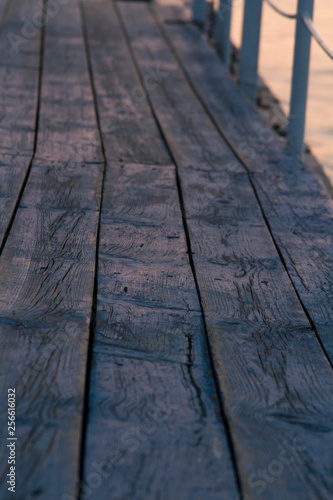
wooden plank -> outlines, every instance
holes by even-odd
[[[193,253],[193,257],[215,368],[218,376],[244,494],[249,498],[265,498],[274,499],[298,497],[307,498],[329,498],[332,487],[329,471],[332,467],[330,444],[333,435],[332,406],[333,377],[331,368],[317,339],[308,322],[272,241],[247,174],[220,136],[196,98],[160,31],[146,6],[120,3],[119,7],[137,63],[143,72],[158,59],[170,72],[168,79],[150,97],[155,113],[177,163],[183,195],[187,222]],[[284,462],[284,446],[291,447],[295,454],[288,466]]]
[[[175,179],[175,170],[173,166],[158,168],[149,166],[137,165],[109,164],[105,184],[105,194],[102,213],[100,241],[100,266],[98,278],[98,292],[97,321],[95,342],[107,340],[108,344],[114,339],[115,345],[154,354],[164,358],[164,350],[170,351],[171,358],[186,363],[187,341],[184,331],[203,329],[199,320],[200,312],[200,305],[195,291],[193,278],[185,249],[186,245]]]
[[[148,498],[220,499],[222,492],[224,498],[231,500],[238,498],[234,483],[222,427],[216,414],[215,389],[210,387],[211,373],[204,375],[203,371],[194,366],[191,373],[185,365],[158,360],[137,359],[126,356],[114,356],[115,350],[106,347],[95,350],[91,384],[96,392],[91,392],[90,431],[87,438],[88,453],[84,490],[97,500],[105,499],[105,492],[118,500]],[[105,436],[101,440],[101,427]]]
[[[301,300],[316,328],[332,364],[333,361],[333,297],[332,290],[333,282],[332,261],[333,257],[332,232],[333,204],[322,182],[299,161],[285,145],[284,141],[275,136],[253,108],[245,103],[231,78],[218,60],[214,52],[202,39],[198,31],[191,27],[180,29],[174,25],[167,28],[170,42],[174,44],[191,80],[213,117],[217,125],[250,171],[259,199],[269,223],[275,241],[282,255],[293,283]]]
[[[38,94],[41,34],[40,27],[35,27],[34,36],[29,38],[24,36],[26,27],[22,19],[29,18],[31,11],[38,16],[42,10],[39,2],[34,0],[14,0],[10,2],[2,2],[0,6],[0,78],[1,82],[0,105],[0,248],[2,248],[29,169],[34,147]]]
[[[175,171],[147,104],[144,100],[141,105],[122,120],[121,116],[117,121],[115,138],[109,136],[109,132],[102,119],[103,138],[108,160],[101,217],[97,304],[86,446],[83,491],[97,499],[105,498],[105,492],[112,492],[118,498],[152,498],[181,495],[183,499],[192,497],[194,491],[209,499],[220,498],[220,491],[225,491],[225,497],[231,499],[237,496],[234,473],[205,344],[205,333],[198,299],[186,251],[186,244],[177,189]],[[139,87],[139,82],[112,5],[106,1],[91,5],[85,1],[84,10],[93,65],[98,63],[94,76],[97,93],[112,99],[119,78],[126,83],[126,92]],[[155,407],[155,415],[160,399],[167,403],[167,411],[178,409],[180,404],[185,407],[166,422],[162,411],[163,426],[154,435],[144,436],[145,446],[141,447],[139,457],[131,454],[130,444],[125,438],[142,417],[147,421],[147,407]],[[123,464],[111,474],[100,472],[100,465],[109,468],[119,445],[126,454]],[[104,99],[97,100],[100,117],[110,115],[110,107],[106,108]],[[113,56],[111,60],[98,44],[102,32],[104,45]],[[113,163],[121,155],[135,163]],[[158,169],[158,163],[166,164]],[[138,164],[139,159],[147,164]]]
[[[193,286],[193,278],[185,250],[186,245],[175,179],[175,167],[171,166],[160,169],[152,166],[120,165],[110,165],[105,186],[106,193],[113,193],[107,196],[103,205],[102,225],[107,227],[101,231],[101,247],[100,252],[103,259],[103,272],[99,278],[99,294],[103,294],[111,303],[118,297],[125,297],[131,301],[148,305],[152,307],[176,309],[190,311],[201,311]],[[119,240],[119,230],[126,234]],[[169,260],[174,261],[171,269]],[[110,218],[110,228],[108,223]]]
[[[43,498],[59,498],[62,493],[68,491],[74,494],[78,473],[87,349],[94,279],[95,251],[98,217],[97,206],[90,205],[90,210],[76,206],[76,210],[71,208],[73,200],[69,199],[57,208],[30,205],[27,199],[38,199],[39,192],[33,184],[28,189],[24,208],[20,208],[0,262],[1,270],[0,324],[1,360],[1,379],[3,387],[15,386],[17,394],[17,434],[20,445],[17,450],[17,461],[20,473],[16,491],[25,498],[33,498],[35,491],[39,491]],[[75,175],[75,181],[78,192],[87,181],[85,176]],[[89,175],[93,186],[101,177],[101,169],[96,169]],[[51,466],[53,472],[51,481],[47,472]],[[66,459],[66,468],[62,467],[64,455]],[[3,469],[7,461],[3,460]]]
[[[89,210],[91,206],[97,206],[100,202],[100,192],[99,179],[91,175],[101,168],[100,166],[91,164],[66,164],[54,162],[45,163],[36,160],[29,179],[29,186],[33,184],[35,189],[29,189],[20,206],[32,205],[44,207],[60,208],[77,209],[85,209]],[[26,157],[3,156],[0,160],[0,247],[6,236],[8,226],[17,204],[20,200],[21,189],[24,183],[29,162]]]
[[[17,398],[16,424],[17,430],[16,466],[17,470],[16,495],[20,498],[62,499],[67,495],[76,499],[80,469],[82,428],[89,340],[95,278],[95,260],[104,164],[92,162],[100,157],[101,151],[93,101],[89,80],[77,2],[61,5],[59,12],[45,27],[44,65],[37,149],[37,159],[33,160],[31,171],[10,232],[0,259],[0,375],[2,388],[15,387]],[[6,449],[2,448],[1,455],[2,498],[12,498],[6,484],[7,465]],[[64,144],[76,145],[76,163]],[[4,421],[6,409],[3,404],[1,412]],[[49,116],[57,108],[58,115]],[[74,29],[68,34],[69,26]],[[88,149],[80,146],[88,144]]]
[[[96,318],[90,391],[84,481],[85,492],[91,490],[96,500],[105,498],[105,490],[120,500],[130,498],[174,498],[177,494],[184,498],[193,497],[194,492],[202,498],[217,499],[224,490],[226,498],[233,499],[238,495],[225,431],[221,416],[205,341],[205,334],[200,307],[187,255],[174,166],[159,167],[147,165],[108,163],[104,189],[101,219]],[[162,412],[158,405],[160,401],[166,402],[167,408],[155,429],[141,437],[143,444],[131,435],[134,427],[146,427],[150,412]],[[95,484],[89,480],[99,463],[108,469]],[[120,464],[108,463],[116,458],[112,453],[123,456]],[[168,411],[172,412],[169,419],[164,417]],[[104,436],[101,445],[101,428]]]
[[[7,19],[7,15],[10,4],[9,0],[4,0],[0,5],[0,33]]]
[[[101,198],[101,164],[82,163],[50,161],[35,160],[29,177],[28,186],[20,203],[20,207],[28,208],[34,206],[35,208],[62,209],[77,211],[84,211],[95,210],[100,206]]]
[[[40,118],[36,159],[66,161],[70,158],[73,162],[95,163],[103,160],[96,120],[93,97],[90,82],[84,42],[83,38],[79,5],[77,0],[70,0],[60,7],[57,15],[49,19],[45,29],[43,72],[41,91]]]
[[[0,155],[19,155],[31,157],[33,151],[35,135],[39,75],[41,32],[40,27],[34,27],[33,35],[29,38],[25,36],[26,26],[23,19],[28,19],[32,12],[38,17],[41,12],[41,6],[38,0],[14,0],[9,2],[4,13],[3,24],[0,35],[0,76],[1,84],[0,107],[0,132],[1,136],[0,149]]]
[[[36,186],[28,183],[24,206],[18,210],[13,227],[0,260],[1,273],[0,282],[0,332],[1,354],[1,381],[3,388],[15,387],[17,395],[17,437],[20,444],[17,448],[17,461],[20,477],[17,482],[17,492],[21,498],[32,498],[37,490],[43,498],[60,498],[63,492],[75,493],[78,473],[86,364],[95,270],[95,253],[98,219],[98,206],[92,204],[88,211],[78,206],[73,210],[71,199],[56,208],[46,206],[49,196],[48,192],[44,203],[28,203],[29,199],[38,201],[40,193]],[[90,177],[93,187],[101,176],[101,169],[90,170]],[[77,191],[86,183],[86,177],[75,175]],[[6,462],[3,456],[1,473],[6,474]],[[48,472],[51,468],[53,472],[51,481]],[[65,456],[66,467],[62,467]]]
[[[189,23],[192,21],[193,13],[193,6],[191,1],[187,0],[157,0],[154,3],[154,7],[157,11],[160,16],[164,21],[169,22]]]
[[[30,163],[30,159],[27,157],[17,157],[9,155],[0,156],[0,248],[2,248],[16,207],[19,200],[21,191],[27,174]]]
[[[124,37],[113,7],[112,2],[103,1],[98,3],[98,9],[95,1],[82,1],[94,82],[105,149],[109,159],[116,161],[124,161],[132,163],[169,164],[170,158],[161,139],[160,135],[149,109],[145,96],[148,88],[153,89],[159,86],[167,76],[167,71],[162,73],[157,63],[144,77],[144,85],[140,84],[133,65],[129,60],[130,55],[124,43]]]

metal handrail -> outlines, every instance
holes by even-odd
[[[333,60],[333,51],[326,43],[321,37],[315,28],[315,26],[313,25],[311,17],[306,13],[304,13],[302,17],[302,18],[304,22],[311,34],[317,42],[319,46],[323,49],[326,54]]]
[[[333,51],[320,36],[312,22],[314,0],[298,0],[297,14],[289,14],[276,5],[272,0],[245,0],[243,30],[239,69],[239,85],[251,101],[255,102],[257,94],[258,66],[258,57],[260,41],[260,32],[262,12],[262,5],[264,1],[276,12],[284,17],[297,20],[295,42],[288,131],[288,142],[298,156],[302,157],[304,148],[305,120],[307,101],[311,39],[314,38],[319,45],[329,57],[333,60]],[[217,49],[223,62],[229,67],[231,46],[230,39],[230,32],[232,0],[220,0],[220,6],[216,16],[216,28],[215,33]],[[205,24],[205,8],[206,0],[194,0],[193,20],[200,24]]]
[[[333,61],[333,50],[326,43],[319,34],[314,25],[310,16],[306,12],[301,16],[304,22],[311,34],[318,44]],[[289,19],[297,19],[297,13],[293,14],[289,14],[280,8],[271,0],[264,0],[268,5],[279,14]]]
[[[270,0],[265,0],[268,5],[279,14],[283,16],[284,17],[291,19],[295,19],[297,18],[297,14],[290,14],[286,12],[277,6]]]

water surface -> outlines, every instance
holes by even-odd
[[[310,147],[312,152],[318,159],[333,184],[333,62],[313,40],[311,54],[310,79],[306,131],[306,140]],[[260,52],[259,57],[259,72],[274,94],[280,99],[284,111],[288,114],[290,96],[293,53],[295,30],[295,21],[281,17],[264,2]],[[326,0],[315,0],[314,24],[321,35],[331,48],[333,48],[333,3]],[[236,46],[239,46],[241,35],[242,17],[244,5],[244,0],[234,0],[231,37]],[[291,13],[296,12],[297,0],[274,0],[278,6]]]

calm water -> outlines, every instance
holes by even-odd
[[[306,140],[315,155],[323,166],[326,174],[333,185],[333,62],[313,40],[312,45],[309,94],[307,115]],[[295,33],[295,21],[283,18],[277,14],[264,2],[263,19],[259,64],[259,72],[272,91],[281,101],[284,112],[289,113],[290,86],[293,54],[293,44]],[[333,3],[328,0],[315,0],[314,24],[321,35],[331,48],[333,48]],[[232,39],[237,47],[240,41],[243,9],[244,5],[243,0],[234,0],[234,6],[232,24]],[[296,12],[297,0],[275,0],[276,4],[290,13]]]

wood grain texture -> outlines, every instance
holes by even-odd
[[[66,495],[76,498],[79,473],[88,348],[95,276],[95,264],[97,237],[104,165],[96,161],[102,157],[77,2],[72,1],[67,4],[58,4],[59,12],[46,23],[45,48],[43,56],[42,90],[36,155],[9,235],[0,260],[0,375],[2,388],[15,387],[17,396],[17,471],[16,495],[18,499],[63,499]],[[11,204],[24,176],[26,157],[4,157],[0,172],[6,186],[1,189],[1,201]],[[1,449],[1,498],[12,498],[6,487],[6,449]],[[3,405],[0,411],[4,421],[6,409]]]
[[[21,190],[25,180],[31,160],[27,157],[14,156],[10,155],[0,155],[0,248],[2,248],[16,206],[19,200]]]
[[[67,162],[34,160],[29,179],[28,184],[20,203],[20,208],[27,208],[31,207],[52,209],[57,210],[62,209],[86,212],[91,210],[96,211],[100,205],[101,201],[101,164]]]
[[[1,82],[0,107],[0,249],[2,247],[30,165],[34,147],[37,109],[41,36],[40,27],[34,27],[33,36],[26,37],[27,22],[23,21],[33,13],[38,16],[41,12],[41,4],[36,0],[14,0],[10,2],[2,1],[0,7],[0,78]]]
[[[211,386],[210,368],[206,373],[203,367],[188,367],[182,364],[157,360],[137,359],[126,356],[113,356],[115,350],[105,346],[95,351],[91,382],[95,390],[91,393],[90,430],[87,440],[86,478],[84,490],[90,489],[95,500],[105,499],[105,493],[118,500],[132,498],[162,499],[181,498],[188,500],[194,498],[220,499],[222,492],[224,498],[232,500],[238,497],[233,480],[233,474],[226,448],[224,434],[216,412],[215,388]],[[101,428],[105,437],[101,440]],[[96,471],[100,471],[96,482]]]
[[[89,479],[96,470],[96,464],[105,464],[107,472],[99,487],[92,488],[95,500],[105,498],[106,490],[118,499],[161,498],[202,498],[217,499],[224,490],[226,498],[235,499],[237,492],[224,426],[221,417],[205,340],[205,334],[200,307],[188,258],[176,183],[175,167],[111,163],[107,164],[101,219],[97,305],[85,461],[85,486],[89,489]],[[160,419],[149,427],[150,412],[160,414]],[[145,434],[140,438],[132,436],[133,428],[139,426]],[[112,453],[123,456],[120,463],[112,464]],[[104,434],[103,443],[99,443],[102,429]],[[163,412],[159,404],[167,406]]]
[[[192,27],[167,26],[170,41],[174,44],[191,80],[216,122],[222,133],[227,137],[235,151],[239,154],[250,171],[256,190],[277,245],[283,257],[295,288],[318,332],[332,363],[333,360],[333,293],[333,282],[332,261],[333,257],[332,228],[333,202],[329,197],[323,184],[304,164],[297,160],[282,140],[275,136],[253,108],[245,103],[238,89],[217,58],[213,50],[203,41],[199,32]]]
[[[108,161],[101,218],[97,305],[86,446],[83,491],[97,499],[105,499],[105,491],[119,499],[192,497],[196,495],[211,499],[219,498],[222,490],[230,500],[238,495],[235,479],[205,342],[205,333],[196,290],[188,259],[177,189],[175,171],[146,101],[135,98],[136,89],[142,89],[112,5],[106,2],[91,3],[83,2],[103,139]],[[138,422],[146,424],[150,409],[158,419],[156,430],[148,428],[138,455],[133,453],[138,443],[130,436]],[[161,78],[154,67],[146,82],[156,88],[151,76]],[[124,462],[118,465],[119,455],[124,451]],[[167,405],[166,411],[160,410],[159,401]],[[114,109],[115,104],[124,106],[122,110]],[[125,163],[114,163],[115,159],[122,159]],[[168,422],[164,423],[166,413]]]
[[[78,498],[87,355],[91,327],[97,244],[104,165],[88,69],[91,67],[108,163],[101,216],[96,318],[81,499],[240,499],[227,437],[230,437],[245,498],[279,499],[331,499],[332,489],[333,372],[308,320],[270,235],[262,207],[294,284],[328,349],[331,334],[331,210],[321,184],[298,162],[294,171],[294,156],[273,140],[272,149],[260,121],[245,108],[227,77],[218,82],[229,97],[221,99],[216,77],[221,77],[221,70],[212,51],[206,48],[195,29],[169,26],[169,41],[146,5],[126,3],[114,8],[111,2],[83,0],[84,30],[78,0],[60,3],[58,12],[46,22],[37,154],[0,261],[0,383],[5,388],[16,386],[19,473],[16,496],[20,500],[72,500]],[[22,28],[17,16],[26,15],[28,18],[40,9],[36,1],[3,3],[4,21],[0,26],[0,75],[5,79],[0,147],[0,242],[20,195],[33,150],[40,36],[31,36],[15,60],[4,46],[8,32]],[[199,91],[211,89],[211,101],[222,121],[214,125],[195,95],[169,46],[172,44],[184,63],[193,70],[192,80]],[[215,125],[226,127],[251,171],[249,176],[223,140]],[[180,189],[204,318],[203,318],[187,252],[178,190]],[[1,498],[13,498],[6,492],[6,449],[0,451]],[[162,140],[159,126],[176,161],[176,169]],[[119,25],[119,8],[131,45]],[[218,395],[209,358],[214,360],[214,375],[218,377]],[[0,415],[5,420],[6,408],[1,405]],[[141,76],[139,79],[133,63],[133,55]],[[205,327],[209,338],[210,354],[205,339]]]
[[[51,17],[45,27],[45,33],[41,90],[40,117],[36,159],[67,162],[69,159],[74,162],[96,163],[103,160],[96,120],[92,91],[89,76],[78,0],[70,0],[59,7],[58,13]]]
[[[333,464],[330,449],[333,434],[332,419],[332,402],[333,380],[332,370],[316,337],[309,324],[270,236],[248,175],[221,138],[193,93],[162,34],[144,5],[121,3],[119,7],[138,65],[143,72],[158,59],[171,73],[162,87],[149,95],[152,105],[178,166],[195,267],[213,356],[234,446],[244,493],[250,498],[292,498],[296,495],[305,498],[330,498],[332,487],[330,472]],[[284,444],[295,449],[294,460],[287,466],[281,462]]]
[[[169,164],[170,158],[149,109],[146,99],[147,88],[152,90],[160,85],[167,76],[167,72],[161,72],[158,64],[145,74],[143,86],[139,81],[130,57],[119,22],[115,14],[112,2],[106,1],[99,2],[89,1],[82,1],[95,88],[105,149],[109,159],[116,161],[124,161],[132,163]]]
[[[0,5],[0,31],[1,31],[6,22],[7,18],[7,14],[9,7],[10,3],[8,0],[4,0]]]
[[[109,164],[106,177],[100,236],[100,261],[98,279],[98,295],[97,318],[101,309],[101,328],[97,320],[95,341],[105,338],[109,341],[114,337],[120,347],[128,347],[134,350],[146,345],[147,351],[162,356],[165,345],[173,346],[173,357],[186,363],[186,357],[181,353],[187,345],[186,336],[182,334],[186,329],[186,317],[190,326],[202,330],[201,324],[197,319],[200,314],[200,308],[188,259],[175,178],[175,168],[171,166],[160,169],[156,167],[140,165]],[[125,331],[133,333],[128,339],[125,335]],[[158,337],[160,328],[162,328],[160,342]],[[171,332],[169,340],[165,330]],[[108,323],[113,325],[112,331]],[[149,338],[152,343],[149,347]]]
[[[0,311],[1,383],[3,387],[15,387],[17,394],[17,435],[20,445],[17,449],[17,461],[20,474],[16,494],[19,499],[46,498],[61,498],[62,494],[76,495],[79,468],[81,429],[90,320],[95,272],[95,254],[99,209],[97,189],[101,190],[102,164],[99,169],[95,166],[90,176],[91,188],[95,192],[88,197],[85,173],[79,174],[81,166],[75,169],[75,190],[67,192],[68,199],[62,191],[61,177],[58,186],[53,175],[51,190],[39,183],[29,182],[0,261]],[[1,478],[5,477],[6,463],[1,450],[2,462]],[[38,172],[40,179],[50,171],[46,167]],[[57,207],[51,203],[55,198]],[[83,198],[85,203],[78,204]]]
[[[153,5],[162,19],[166,22],[173,22],[190,23],[192,20],[192,8],[193,10],[192,2],[188,0],[181,1],[177,0],[156,0]]]
[[[0,155],[21,155],[30,157],[33,151],[35,135],[40,58],[41,31],[39,27],[35,27],[30,36],[26,36],[27,24],[23,19],[29,19],[32,13],[41,16],[41,6],[38,0],[14,0],[10,2],[3,2],[1,7],[3,16],[0,37],[0,79],[1,83],[0,106],[0,132],[1,136]]]

